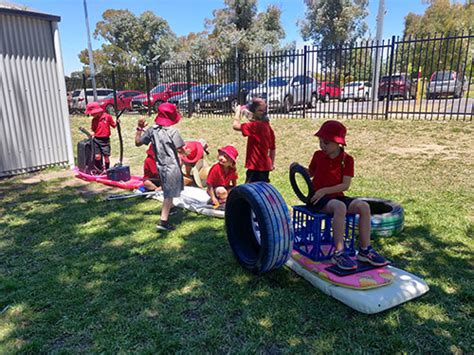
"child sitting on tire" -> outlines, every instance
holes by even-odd
[[[238,156],[238,151],[234,146],[228,145],[218,150],[218,162],[213,165],[210,170],[206,181],[207,189],[207,193],[209,194],[211,203],[216,207],[223,206],[226,202],[230,190],[237,185],[237,181],[238,177],[236,169],[236,160]]]
[[[352,270],[357,268],[356,262],[349,257],[345,250],[344,243],[344,236],[346,217],[347,213],[360,214],[359,222],[360,248],[357,256],[358,260],[377,266],[385,266],[388,262],[370,246],[370,237],[371,219],[370,206],[365,201],[344,196],[343,192],[349,189],[354,172],[354,158],[344,151],[346,131],[345,125],[337,121],[332,120],[324,122],[315,135],[319,138],[320,150],[316,151],[313,156],[308,168],[309,174],[312,178],[312,183],[315,193],[311,200],[314,209],[333,215],[333,234],[335,246],[335,252],[331,261],[343,270]]]

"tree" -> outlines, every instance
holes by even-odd
[[[368,0],[305,0],[306,8],[305,19],[299,22],[300,30],[304,40],[309,41],[324,48],[334,47],[343,44],[352,44],[366,33],[367,29],[367,25],[365,19],[368,14],[367,10]]]
[[[399,56],[396,65],[400,68],[409,68],[415,71],[421,68],[423,77],[428,78],[434,72],[440,70],[453,70],[463,75],[469,75],[473,57],[474,49],[470,39],[462,38],[456,38],[456,35],[466,34],[473,30],[474,24],[474,6],[467,1],[463,4],[446,0],[424,0],[429,5],[422,16],[410,12],[405,18],[404,39],[413,38],[446,37],[442,40],[414,43],[404,46],[404,52],[412,55]]]
[[[123,54],[117,48],[129,55],[129,62],[134,62],[140,65],[146,65],[152,62],[153,58],[157,58],[155,62],[161,63],[169,59],[176,42],[176,36],[171,30],[167,22],[150,11],[146,11],[137,17],[127,10],[112,10],[108,9],[102,14],[103,20],[98,22],[94,34],[96,38],[100,36],[106,40],[114,49],[108,52]]]

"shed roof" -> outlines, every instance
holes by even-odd
[[[5,14],[32,17],[50,21],[60,22],[61,18],[58,16],[45,13],[34,9],[24,5],[17,4],[7,1],[0,0],[0,14],[4,13]]]

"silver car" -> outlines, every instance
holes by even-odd
[[[452,95],[456,98],[460,98],[462,96],[465,89],[464,87],[467,83],[466,78],[460,75],[454,71],[437,71],[432,74],[428,85],[427,92],[427,99],[433,99],[440,96],[445,96]]]
[[[345,101],[349,99],[368,101],[370,100],[372,90],[371,86],[372,86],[370,82],[364,81],[357,81],[353,82],[348,82],[341,90],[340,100]]]
[[[316,86],[316,80],[308,75],[298,75],[294,76],[283,76],[273,77],[268,80],[249,92],[247,96],[247,102],[251,101],[253,97],[260,97],[266,100],[269,110],[281,110],[286,113],[290,112],[293,107],[305,105],[311,106],[311,95]]]
[[[75,90],[72,95],[72,110],[78,112],[76,111],[83,112],[86,106],[85,98],[84,89],[79,90]],[[97,97],[97,101],[101,100],[108,96],[108,95],[113,93],[113,89],[103,88],[97,88],[96,91]],[[86,89],[87,98],[87,102],[94,102],[93,89]]]

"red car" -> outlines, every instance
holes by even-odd
[[[116,91],[117,101],[117,111],[125,110],[130,111],[131,109],[131,102],[133,98],[139,95],[143,95],[143,93],[139,91],[133,90],[126,90],[122,91]],[[100,106],[107,112],[110,114],[114,114],[114,97],[113,92],[103,99],[98,101]]]
[[[333,82],[323,81],[322,82],[318,82],[316,91],[312,94],[315,99],[320,99],[324,101],[324,102],[328,102],[331,98],[339,98],[341,93],[341,91],[338,85]]]
[[[196,85],[195,83],[177,82],[166,84],[160,84],[153,88],[150,92],[150,105],[156,113],[159,105],[164,102],[168,101],[170,98],[181,94],[189,88]],[[132,110],[142,111],[146,111],[148,108],[148,103],[147,94],[143,94],[133,98],[131,105]]]

